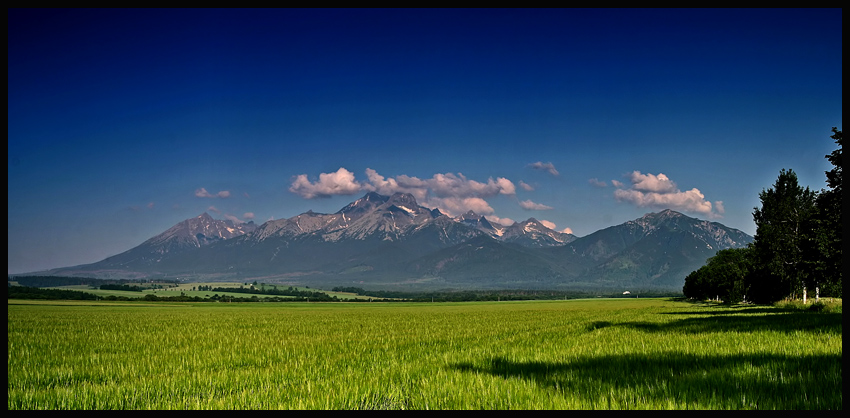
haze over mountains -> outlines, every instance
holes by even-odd
[[[371,287],[405,286],[409,288],[516,288],[535,289],[626,288],[681,290],[686,275],[701,266],[720,249],[741,247],[753,241],[751,236],[721,224],[692,218],[671,210],[647,214],[641,218],[601,230],[581,238],[550,229],[534,218],[505,227],[471,211],[455,218],[419,205],[411,194],[399,193],[388,196],[370,192],[332,214],[307,212],[288,219],[272,220],[259,225],[214,219],[206,213],[180,223],[136,247],[96,263],[51,270],[40,274],[113,278],[162,278],[190,280],[255,280],[318,286],[333,285]]]

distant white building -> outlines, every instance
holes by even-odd
[[[630,294],[630,291],[625,291],[624,290],[623,295],[627,295]]]

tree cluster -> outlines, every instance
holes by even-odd
[[[267,289],[264,287],[259,289],[254,287],[247,288],[241,287],[237,288],[225,287],[215,287],[210,289],[209,287],[205,290],[216,292],[246,293],[251,294],[273,295],[280,296],[293,296],[311,300],[318,300],[333,299],[324,292],[318,291],[297,290],[290,286],[288,289],[278,289],[275,285],[272,289]]]
[[[485,290],[455,290],[435,291],[371,290],[355,287],[338,286],[332,288],[331,291],[352,293],[362,296],[370,296],[374,300],[416,302],[451,302],[484,301],[535,300],[556,300],[601,297],[612,298],[628,297],[619,292],[612,292],[610,288],[605,288],[594,291],[527,290],[517,289]],[[653,297],[678,296],[678,293],[661,291],[647,291],[639,293],[641,297]],[[367,299],[350,299],[350,301],[363,301]]]
[[[53,289],[22,286],[8,286],[7,297],[9,299],[51,300],[96,300],[97,296],[90,293],[79,291],[60,289]]]
[[[714,257],[709,258],[704,266],[688,275],[685,280],[683,292],[686,297],[699,300],[711,299],[732,302],[739,302],[745,300],[748,288],[747,279],[752,270],[752,248],[727,249],[718,251]]]
[[[131,291],[141,292],[145,289],[139,286],[123,284],[104,284],[99,287],[100,290],[110,290]]]
[[[13,282],[11,281],[17,282],[19,286],[34,287],[53,287],[75,285],[89,285],[96,286],[107,282],[106,280],[84,277],[52,276],[8,276],[8,281]]]
[[[835,167],[826,173],[827,188],[818,192],[801,186],[794,171],[782,169],[773,187],[760,193],[761,208],[754,208],[753,218],[757,228],[753,243],[747,248],[720,251],[701,268],[686,277],[683,293],[693,299],[720,299],[731,304],[745,300],[757,303],[770,303],[786,298],[804,297],[809,292],[823,296],[842,297],[842,218],[843,144],[842,131],[832,127],[832,137],[839,147],[825,158]]]

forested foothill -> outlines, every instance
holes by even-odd
[[[712,299],[730,303],[746,302],[761,303],[773,303],[781,300],[818,299],[822,297],[842,298],[842,224],[843,144],[842,131],[833,126],[831,137],[839,147],[825,157],[834,167],[826,173],[826,188],[818,191],[799,185],[797,176],[792,169],[782,169],[774,185],[759,194],[761,207],[754,208],[753,218],[757,228],[753,243],[745,248],[721,250],[702,267],[686,277],[683,292],[687,298],[698,300]]]

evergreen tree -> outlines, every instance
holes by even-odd
[[[842,249],[841,245],[844,225],[842,221],[843,163],[843,141],[842,132],[833,126],[831,137],[839,147],[830,154],[825,156],[834,167],[831,171],[826,171],[826,177],[827,189],[822,190],[819,194],[816,201],[817,211],[813,229],[810,249],[811,269],[816,279],[815,285],[820,287],[821,293],[826,296],[842,297]]]
[[[813,288],[809,282],[816,281],[815,275],[810,274],[806,260],[811,236],[810,232],[816,209],[815,204],[816,194],[808,188],[801,187],[793,170],[782,169],[773,188],[762,191],[759,195],[762,204],[762,208],[754,208],[753,216],[757,227],[753,245],[755,265],[754,271],[749,276],[750,295],[753,301],[760,303],[774,302],[799,293],[805,288]]]

